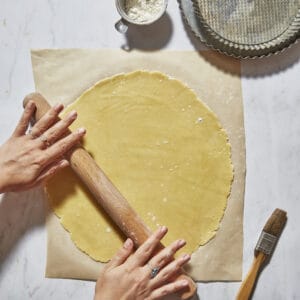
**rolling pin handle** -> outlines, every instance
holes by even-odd
[[[29,101],[33,101],[35,103],[36,107],[35,119],[38,120],[51,108],[50,104],[47,101],[40,93],[31,93],[26,96],[23,101],[23,107],[25,107]]]
[[[183,300],[188,300],[192,298],[196,293],[197,292],[197,288],[196,284],[192,279],[192,278],[184,274],[182,274],[177,277],[176,276],[176,281],[185,279],[184,280],[188,281],[188,285],[186,289],[181,292],[180,293],[180,299]]]

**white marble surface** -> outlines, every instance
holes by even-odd
[[[243,61],[243,87],[247,157],[247,167],[244,226],[245,241],[244,248],[244,275],[253,259],[253,249],[262,227],[274,208],[279,207],[287,210],[289,219],[272,259],[261,275],[252,299],[300,299],[300,289],[299,285],[300,271],[299,257],[300,249],[299,220],[300,166],[300,42],[280,55],[256,61]],[[118,17],[113,1],[103,0],[64,0],[28,0],[24,1],[10,0],[0,0],[0,143],[9,137],[22,111],[21,101],[24,95],[34,90],[30,56],[30,48],[64,48],[69,47],[92,48],[120,48],[125,42],[125,38],[114,30],[114,24]],[[46,254],[46,237],[44,225],[43,203],[32,201],[32,193],[39,193],[39,189],[26,193],[5,195],[0,204],[0,299],[92,299],[94,287],[94,283],[81,281],[48,279],[44,279],[44,273]],[[148,30],[142,32],[133,28],[129,35],[130,44],[134,47],[142,49],[169,49],[190,50],[204,48],[192,36],[184,26],[175,0],[170,0],[167,15],[159,22]],[[199,288],[200,300],[234,299],[240,283],[200,283]]]

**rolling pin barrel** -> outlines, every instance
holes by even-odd
[[[79,143],[78,145],[71,149],[66,156],[69,161],[70,165],[73,170],[85,184],[101,206],[126,236],[132,239],[137,247],[144,243],[151,234],[151,232],[134,210],[131,207],[127,201],[116,188],[89,154]],[[24,107],[29,101],[33,101],[36,105],[35,120],[38,121],[51,107],[42,95],[36,93],[32,93],[25,97],[23,103]],[[196,286],[191,278],[184,274],[181,274],[174,280],[185,279],[189,282],[189,287],[181,295],[181,299],[183,300],[191,298],[196,293]],[[157,250],[159,251],[164,248],[161,243]]]

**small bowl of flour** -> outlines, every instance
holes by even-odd
[[[168,0],[116,0],[116,6],[118,11],[122,18],[119,22],[117,22],[115,27],[119,31],[123,33],[127,31],[127,25],[122,21],[125,20],[130,23],[138,25],[147,25],[151,24],[161,18],[165,12],[168,4]]]

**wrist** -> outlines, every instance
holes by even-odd
[[[0,170],[0,194],[4,193],[8,191],[8,181],[5,175],[6,174],[3,174]]]

